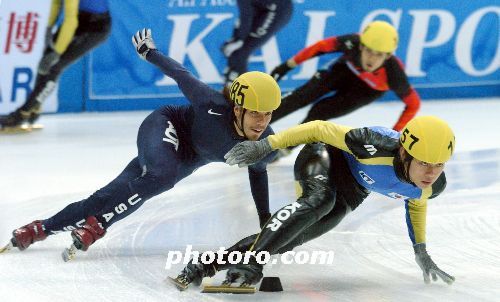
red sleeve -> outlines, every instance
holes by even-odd
[[[338,50],[338,41],[336,37],[330,37],[320,41],[302,50],[293,57],[296,64],[300,64],[305,61],[315,56],[323,54],[329,52],[334,52]]]
[[[410,92],[402,99],[406,106],[399,119],[393,128],[393,129],[397,131],[401,131],[408,122],[415,116],[419,109],[421,104],[420,98],[417,92],[410,86]]]

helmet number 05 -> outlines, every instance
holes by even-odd
[[[236,104],[240,106],[244,106],[244,104],[245,94],[243,90],[245,90],[249,88],[249,86],[240,84],[238,81],[235,81],[231,87],[230,97],[235,103]]]
[[[411,140],[413,141],[409,144],[408,149],[411,150],[414,144],[419,141],[419,138],[410,133],[408,129],[405,129],[402,134],[401,142],[404,143],[405,143],[407,138],[407,134],[411,134],[409,136]]]

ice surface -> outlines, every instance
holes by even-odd
[[[181,293],[163,281],[167,275],[176,275],[183,265],[176,265],[170,270],[165,269],[166,253],[171,250],[184,250],[187,244],[203,251],[231,245],[243,237],[258,231],[258,222],[245,170],[215,164],[199,169],[195,174],[179,183],[174,189],[149,201],[138,211],[111,227],[105,237],[71,263],[64,263],[59,254],[72,242],[68,233],[53,236],[23,252],[15,250],[0,256],[0,301],[157,301],[376,301],[498,301],[500,294],[500,130],[498,119],[500,103],[498,99],[455,100],[424,103],[420,114],[435,114],[449,121],[455,131],[457,139],[456,155],[446,168],[448,183],[447,191],[429,203],[427,223],[428,251],[438,265],[457,279],[454,285],[448,286],[442,282],[425,285],[414,258],[404,219],[404,205],[400,202],[373,194],[335,229],[322,237],[302,246],[300,250],[330,250],[335,252],[334,265],[274,265],[266,268],[265,275],[280,277],[284,288],[282,293],[258,293],[253,296],[201,294],[196,288]],[[114,178],[136,153],[135,140],[138,126],[148,112],[50,115],[41,118],[46,127],[43,131],[20,135],[0,136],[0,158],[2,173],[0,181],[0,243],[8,243],[11,230],[35,219],[47,218],[69,203],[82,199]],[[342,124],[356,126],[379,125],[391,127],[402,109],[402,102],[373,104],[335,121]],[[272,210],[276,210],[293,200],[292,166],[295,156],[291,156],[269,167]],[[274,128],[279,130],[297,123],[305,114],[304,109],[279,122]],[[221,280],[224,275],[218,274],[215,280]]]

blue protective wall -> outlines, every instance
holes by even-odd
[[[249,69],[254,70],[269,71],[278,64],[311,43],[328,36],[357,32],[373,19],[381,19],[389,21],[397,27],[400,35],[400,45],[395,54],[405,63],[410,80],[423,99],[481,97],[500,96],[500,6],[497,1],[489,0],[461,1],[400,1],[296,0],[292,20],[280,33],[251,58]],[[224,40],[230,36],[234,20],[238,15],[235,0],[170,0],[126,1],[110,0],[114,26],[111,36],[105,43],[65,73],[61,80],[59,95],[59,111],[78,111],[151,109],[166,103],[180,103],[185,102],[175,84],[167,79],[155,67],[137,57],[130,41],[133,33],[144,27],[151,28],[158,48],[164,53],[183,63],[204,81],[220,89],[225,61],[219,49]],[[296,87],[311,77],[315,70],[339,55],[329,54],[317,59],[310,60],[294,70],[280,84],[285,92]],[[390,93],[383,99],[395,99],[394,94]]]

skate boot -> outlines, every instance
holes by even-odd
[[[86,223],[82,226],[84,227],[71,231],[71,235],[73,239],[73,245],[78,249],[83,251],[87,251],[90,246],[96,241],[104,236],[107,231],[102,227],[94,216],[91,216],[86,219]]]
[[[36,220],[31,223],[17,229],[12,232],[13,236],[11,240],[12,246],[17,248],[22,251],[29,247],[32,243],[44,240],[47,236],[42,225],[42,221]]]
[[[205,286],[202,291],[204,293],[222,293],[245,294],[252,294],[256,292],[256,287],[251,285],[258,283],[263,277],[262,271],[263,269],[263,265],[256,263],[255,257],[251,257],[249,263],[250,264],[242,264],[232,265],[228,271],[226,275],[226,279],[220,285],[212,286]],[[234,286],[232,285],[237,282],[240,282],[240,284]]]
[[[221,51],[226,58],[229,58],[233,53],[239,49],[244,45],[244,41],[232,37],[228,40],[224,42],[220,48]]]
[[[235,70],[232,69],[228,67],[227,66],[224,70],[223,74],[224,78],[224,85],[227,86],[228,89],[230,89],[233,82],[240,74]]]
[[[41,104],[37,102],[33,104],[26,104],[19,108],[13,112],[5,116],[0,117],[0,129],[4,130],[16,128],[21,128],[24,124],[33,125],[40,115],[41,109]]]
[[[188,287],[192,283],[198,287],[201,283],[204,277],[211,277],[215,275],[217,271],[215,265],[211,264],[202,264],[204,263],[193,264],[191,260],[188,264],[175,279],[169,277],[169,281],[173,283],[180,291],[185,291]]]

